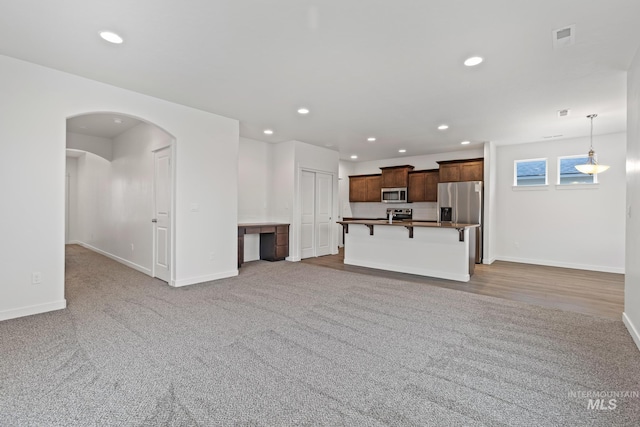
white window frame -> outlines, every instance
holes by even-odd
[[[594,181],[590,183],[564,183],[566,184],[561,183],[561,159],[582,158],[586,158],[585,154],[579,154],[577,155],[558,156],[557,161],[557,174],[556,185],[564,187],[577,186],[590,186],[598,183],[598,173],[592,175]]]
[[[548,186],[549,172],[548,158],[532,158],[530,159],[526,159],[514,160],[513,173],[513,187],[518,189],[531,188],[533,189]],[[518,175],[517,168],[519,163],[533,162],[536,161],[545,161],[545,179],[544,184],[524,185],[518,185]]]

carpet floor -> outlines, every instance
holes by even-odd
[[[238,277],[176,289],[78,246],[68,246],[66,270],[67,310],[0,322],[0,426],[280,426],[299,425],[358,426],[640,426],[640,353],[621,322],[424,285],[350,273],[299,263],[246,262]]]

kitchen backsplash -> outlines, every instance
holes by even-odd
[[[386,215],[386,208],[409,208],[413,209],[413,219],[420,220],[437,220],[437,203],[433,202],[424,202],[422,203],[395,203],[391,204],[379,203],[350,203],[349,206],[351,211],[350,215],[343,211],[343,217],[364,218],[384,218]]]

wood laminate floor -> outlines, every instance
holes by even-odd
[[[469,282],[461,282],[348,265],[343,264],[344,257],[342,247],[339,254],[306,259],[302,262],[325,267],[369,275],[386,277],[491,296],[529,303],[559,309],[621,320],[624,304],[624,275],[620,274],[599,272],[498,261],[490,265],[476,264],[475,273]]]

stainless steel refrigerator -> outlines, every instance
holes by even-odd
[[[447,222],[473,224],[481,224],[476,229],[476,236],[475,240],[476,246],[476,263],[481,263],[483,256],[483,244],[482,240],[483,234],[483,181],[469,181],[465,182],[438,183],[437,208],[438,222]]]

